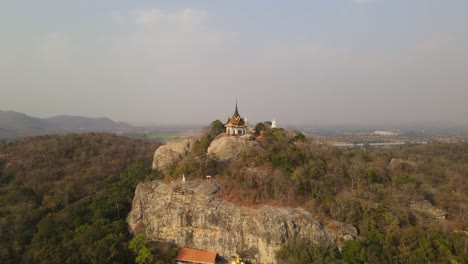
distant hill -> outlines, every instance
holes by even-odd
[[[113,131],[121,129],[125,129],[129,127],[129,125],[125,123],[121,122],[115,122],[110,119],[106,118],[92,118],[77,116],[59,115],[61,116],[52,117],[43,119],[56,129],[64,130],[68,131],[81,130],[90,130],[109,131]]]
[[[119,122],[115,122],[107,118],[92,118],[77,116],[70,116],[64,115],[47,118],[38,118],[29,116],[25,114],[12,111],[4,111],[0,110],[0,137],[37,135],[40,134],[69,132],[79,132],[102,131],[112,132],[126,130],[132,127],[125,123]]]
[[[50,126],[47,121],[20,113],[13,111],[4,111],[0,110],[0,136],[5,135],[3,136],[19,135],[17,134],[23,135],[40,134],[45,133]]]

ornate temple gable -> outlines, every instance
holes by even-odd
[[[229,135],[245,135],[247,131],[247,127],[245,119],[241,117],[238,110],[237,102],[236,100],[236,105],[234,113],[232,117],[228,118],[226,125],[225,123],[226,130],[226,134]]]

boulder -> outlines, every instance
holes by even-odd
[[[406,167],[408,169],[414,169],[417,167],[417,163],[415,161],[407,160],[402,159],[392,158],[389,164],[393,171],[394,170],[404,168]]]
[[[418,212],[423,213],[437,219],[441,220],[445,220],[447,217],[447,212],[443,210],[437,208],[432,205],[429,201],[425,200],[420,200],[418,201],[412,201],[410,204],[410,208],[414,211]]]
[[[186,139],[179,142],[171,142],[161,146],[155,151],[152,166],[152,170],[160,170],[164,169],[181,160],[185,156],[189,153],[190,149],[193,144],[194,140],[192,139]]]
[[[357,238],[358,237],[358,233],[357,229],[353,225],[348,223],[348,224],[341,222],[333,220],[329,220],[331,221],[328,221],[325,227],[327,231],[332,233],[337,237],[344,241],[349,240],[353,240]]]
[[[240,156],[247,151],[252,148],[258,147],[258,143],[249,135],[243,136],[222,136],[217,138],[212,141],[208,149],[207,154],[216,156],[219,160],[223,161],[235,158]]]

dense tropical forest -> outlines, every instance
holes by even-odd
[[[221,161],[215,157],[206,155],[206,149],[220,130],[218,122],[214,122],[194,145],[189,155],[175,165],[160,172],[150,171],[152,154],[160,144],[99,133],[33,137],[10,143],[0,143],[0,259],[0,263],[135,263],[173,263],[176,249],[162,245],[134,245],[143,242],[133,240],[127,229],[125,218],[130,209],[135,187],[139,181],[179,177],[182,173],[194,179],[204,175],[212,175],[223,183],[222,198],[247,207],[265,203],[274,206],[302,207],[311,212],[324,224],[332,220],[353,224],[360,235],[354,240],[338,240],[339,248],[316,245],[302,238],[291,238],[277,254],[278,263],[468,263],[468,220],[468,143],[453,144],[434,142],[425,145],[405,146],[400,149],[358,149],[342,150],[328,146],[302,134],[279,129],[268,129],[268,124],[258,127],[264,134],[255,140],[259,146],[248,150],[235,160]],[[447,219],[437,219],[426,213],[409,209],[411,201],[428,201],[435,207],[447,212]],[[153,257],[143,257],[135,252],[142,248]]]
[[[108,134],[91,133],[89,134],[73,134],[61,136],[43,136],[27,138],[13,143],[1,143],[0,148],[0,230],[0,263],[132,263],[135,257],[127,245],[131,238],[126,226],[125,218],[130,209],[135,187],[137,183],[151,176],[150,169],[152,153],[159,144],[140,141]]]

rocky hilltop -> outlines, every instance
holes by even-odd
[[[326,244],[334,244],[336,239],[334,235],[324,230],[318,221],[314,219],[313,214],[301,209],[279,208],[261,205],[255,208],[238,206],[223,200],[218,195],[221,188],[221,184],[214,181],[194,181],[166,183],[158,181],[140,183],[136,190],[132,208],[127,220],[131,231],[135,233],[145,233],[149,240],[173,242],[180,246],[215,251],[223,257],[228,259],[239,254],[247,255],[253,261],[259,263],[276,263],[275,253],[286,240],[293,236],[304,236],[317,243]]]
[[[212,141],[207,151],[208,155],[214,156],[219,160],[224,161],[238,157],[243,153],[249,149],[258,148],[259,144],[255,141],[251,140],[249,135],[236,137],[218,137]],[[162,170],[178,162],[183,158],[188,155],[192,148],[195,141],[194,139],[186,139],[179,142],[170,142],[163,145],[156,150],[154,154],[152,168],[154,170]]]

